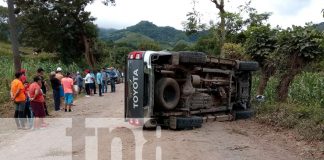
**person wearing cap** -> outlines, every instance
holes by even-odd
[[[92,77],[90,73],[90,70],[88,69],[85,70],[86,75],[84,79],[85,81],[85,85],[86,93],[87,93],[86,97],[90,97],[90,96],[92,92],[91,86],[93,82]]]
[[[55,75],[58,80],[59,78],[60,82],[63,77],[64,77],[62,73],[62,68],[60,67],[59,66],[56,70],[56,75]]]
[[[62,73],[62,68],[60,67],[59,66],[56,70],[56,75],[55,76],[60,82],[61,84],[61,79],[64,77]],[[64,91],[62,85],[59,86],[59,91],[61,99],[61,103],[59,104],[63,104],[64,95]],[[63,110],[63,107],[62,108]]]
[[[55,75],[57,74],[54,71],[50,73],[50,80],[53,91],[54,105],[55,112],[56,111],[60,111],[60,87],[61,83],[60,83],[59,79],[57,79]]]

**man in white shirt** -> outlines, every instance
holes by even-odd
[[[91,86],[93,83],[94,82],[89,70],[87,68],[85,71],[86,75],[84,79],[85,81],[85,85],[86,93],[87,93],[86,97],[90,97],[91,94],[92,96],[92,90]]]

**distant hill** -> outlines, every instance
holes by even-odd
[[[120,30],[106,29],[100,29],[99,36],[102,39],[108,41],[123,42],[127,42],[127,41],[133,44],[133,45],[137,45],[132,43],[138,41],[155,41],[161,44],[163,44],[163,46],[167,45],[172,46],[179,42],[186,42],[190,44],[191,43],[196,41],[199,37],[208,33],[208,31],[202,32],[195,35],[189,36],[187,36],[185,32],[168,26],[164,27],[161,27],[157,26],[151,22],[146,21],[142,21],[137,24],[133,26],[128,27],[125,29]]]
[[[316,28],[321,31],[324,31],[324,22],[320,22],[322,23],[316,24]]]

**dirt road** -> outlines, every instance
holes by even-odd
[[[45,120],[50,125],[42,130],[33,131],[27,130],[15,130],[13,119],[2,119],[0,123],[0,160],[47,159],[55,160],[86,159],[90,160],[101,159],[146,159],[152,160],[157,159],[169,160],[170,159],[178,159],[229,160],[295,160],[307,158],[313,158],[307,153],[312,150],[305,142],[297,142],[294,137],[288,132],[276,132],[271,128],[258,124],[252,120],[245,121],[225,122],[209,122],[204,124],[202,128],[186,131],[174,131],[170,130],[154,131],[143,131],[139,128],[133,128],[123,121],[123,86],[118,84],[116,93],[108,93],[101,97],[96,96],[88,98],[84,97],[79,98],[75,103],[74,112],[69,113],[61,112],[52,113],[54,118]],[[82,130],[83,124],[88,130]],[[84,121],[76,118],[86,118]],[[122,138],[113,138],[112,135]],[[81,137],[88,135],[85,139]]]

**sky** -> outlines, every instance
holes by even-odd
[[[116,0],[116,6],[106,6],[101,3],[102,0],[97,0],[85,9],[92,12],[92,16],[97,18],[95,22],[99,27],[121,29],[134,25],[143,20],[149,21],[159,26],[170,26],[180,30],[183,30],[181,23],[186,20],[186,14],[192,10],[192,0]],[[268,22],[274,27],[278,25],[284,28],[294,25],[303,25],[307,22],[319,23],[324,21],[321,12],[324,7],[324,0],[252,0],[252,7],[256,8],[259,13],[266,12],[271,12],[272,14]],[[208,24],[211,20],[215,22],[219,20],[216,7],[210,0],[197,0],[196,10],[202,14],[202,22]],[[243,4],[248,0],[225,0],[225,10],[233,12],[238,11],[237,7],[242,4]],[[0,5],[7,5],[1,0],[0,0]]]

